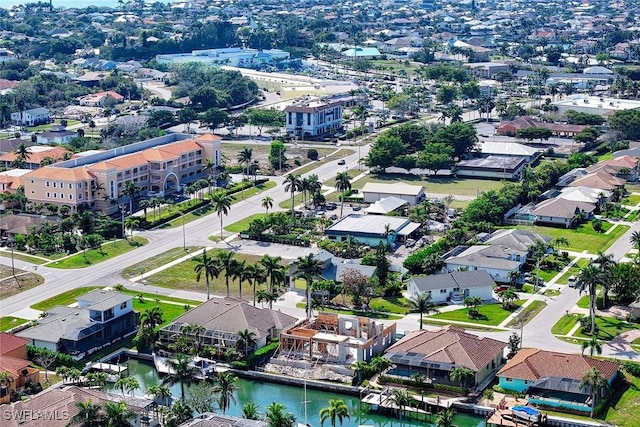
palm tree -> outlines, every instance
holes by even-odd
[[[121,391],[124,398],[125,395],[125,390],[133,396],[134,391],[140,387],[139,382],[133,377],[124,377],[117,380],[114,385],[115,388],[119,388]]]
[[[155,329],[156,326],[160,324],[164,321],[163,316],[163,311],[161,307],[156,305],[146,310],[140,317],[140,321],[141,325],[148,327],[151,329]]]
[[[230,295],[230,289],[229,280],[233,273],[233,257],[235,253],[230,251],[225,250],[221,250],[216,253],[216,257],[220,268],[220,274],[224,270],[225,274],[225,278],[226,292],[228,298]]]
[[[140,224],[140,218],[134,216],[130,216],[125,219],[125,227],[129,229],[130,229],[131,235],[131,239],[133,239],[133,235],[134,229],[136,229]]]
[[[407,390],[398,389],[394,389],[391,398],[392,403],[394,403],[402,413],[403,415],[406,410],[406,407],[411,405],[411,398]]]
[[[234,394],[238,389],[236,383],[238,379],[234,373],[230,371],[227,371],[218,373],[216,380],[217,384],[213,390],[215,393],[219,393],[218,402],[220,408],[225,415],[226,410],[233,401],[235,405],[236,401]]]
[[[14,167],[19,168],[26,168],[26,161],[30,158],[30,153],[25,143],[19,143],[14,152],[15,156],[16,156],[13,162]]]
[[[69,426],[86,427],[93,427],[101,424],[104,420],[104,415],[101,411],[101,408],[99,404],[93,404],[90,399],[85,402],[75,402],[75,406],[78,410],[78,413],[72,417],[67,425]]]
[[[190,361],[189,358],[182,354],[177,354],[175,360],[168,359],[167,364],[171,371],[174,371],[164,378],[163,383],[171,386],[178,383],[180,384],[181,392],[181,400],[183,404],[186,398],[184,390],[185,385],[192,385],[196,380],[196,375],[200,375],[200,370],[196,366],[190,365]]]
[[[214,210],[220,218],[220,238],[222,241],[223,235],[223,215],[227,216],[231,207],[231,198],[224,192],[215,192],[211,199],[211,203]]]
[[[592,357],[596,354],[598,355],[602,354],[602,347],[598,339],[597,335],[592,335],[588,341],[583,341],[581,347],[582,345],[582,354],[584,355],[585,350],[589,349],[590,356]]]
[[[453,420],[456,413],[455,409],[449,408],[442,411],[436,416],[435,423],[435,427],[454,427]]]
[[[597,252],[597,257],[593,260],[593,264],[597,265],[600,271],[601,275],[600,280],[600,284],[602,287],[602,307],[604,310],[607,306],[607,298],[611,283],[612,271],[613,267],[615,267],[617,263],[614,260],[612,254],[605,254],[600,251]]]
[[[250,278],[250,273],[247,269],[247,265],[245,260],[239,261],[234,259],[233,267],[233,271],[232,278],[238,280],[239,294],[239,298],[242,299],[242,282]]]
[[[335,189],[341,193],[343,193],[351,189],[351,179],[347,172],[339,172],[336,177],[335,185]],[[340,216],[343,217],[344,195],[340,196],[341,203],[341,207]]]
[[[631,236],[630,239],[630,241],[636,249],[640,252],[640,231],[634,231]]]
[[[321,425],[324,425],[325,420],[329,419],[332,427],[336,427],[336,420],[342,425],[344,418],[350,419],[349,410],[347,406],[343,400],[337,399],[329,399],[329,406],[321,409],[320,412]]]
[[[264,283],[266,280],[266,275],[264,270],[257,264],[251,264],[246,267],[247,271],[247,280],[253,288],[253,293],[252,291],[253,298],[253,302],[254,308],[256,305],[256,285],[259,283]]]
[[[238,164],[242,166],[243,164],[244,166],[243,171],[243,175],[246,175],[248,171],[247,172],[248,167],[251,162],[252,158],[252,148],[249,148],[243,147],[243,149],[239,152],[237,156]]]
[[[262,200],[261,202],[261,206],[266,209],[266,214],[268,214],[269,209],[273,208],[273,203],[274,203],[273,199],[269,196],[265,196]]]
[[[423,314],[427,314],[433,311],[437,311],[435,308],[435,304],[431,300],[431,294],[426,292],[414,294],[409,300],[411,307],[411,311],[420,314],[420,330],[424,329],[423,328]]]
[[[285,412],[287,407],[282,404],[274,401],[266,407],[266,414],[265,419],[270,427],[293,427],[295,423],[295,419],[294,415],[289,412]]]
[[[206,281],[207,299],[208,301],[210,298],[210,279],[217,278],[221,271],[217,262],[216,259],[207,256],[206,248],[204,248],[202,257],[195,258],[198,264],[193,268],[196,274],[196,281],[199,282],[203,272]]]
[[[256,338],[256,334],[248,329],[246,329],[237,332],[238,339],[236,343],[236,348],[243,351],[246,358],[249,354],[249,351],[253,349],[257,343]]]
[[[450,371],[449,377],[452,382],[458,382],[461,388],[466,388],[466,382],[470,379],[475,378],[475,375],[471,369],[464,367],[453,367]]]
[[[601,273],[599,269],[594,265],[590,264],[582,270],[578,278],[578,282],[582,289],[586,290],[589,296],[589,313],[591,321],[591,335],[595,337],[595,316],[596,308],[597,288],[597,284],[600,283]]]
[[[256,404],[251,402],[248,402],[243,405],[242,412],[242,417],[246,419],[253,420],[260,420],[260,417],[259,408]]]
[[[170,402],[171,394],[170,388],[165,385],[161,384],[155,384],[148,387],[147,390],[147,394],[154,396],[154,400],[157,404],[165,406],[169,406]]]
[[[265,273],[269,280],[269,293],[272,294],[274,293],[275,286],[283,283],[285,279],[285,275],[280,264],[282,259],[278,256],[274,256],[264,255],[259,261],[261,265],[265,268]],[[269,309],[272,309],[272,302],[270,301]]]
[[[311,291],[313,280],[322,273],[324,267],[322,262],[314,258],[313,254],[309,253],[307,256],[299,257],[297,261],[298,265],[298,271],[297,276],[305,279],[306,283],[306,293],[307,315],[308,319],[312,317]]]
[[[136,196],[141,192],[140,188],[136,184],[136,183],[132,181],[127,181],[124,188],[121,193],[129,198],[129,214],[132,215],[133,213],[133,201]]]
[[[137,416],[137,413],[127,407],[127,405],[123,402],[105,402],[103,407],[106,417],[106,427],[133,427],[133,424],[128,420],[133,419]]]
[[[295,200],[295,192],[301,190],[302,186],[300,176],[292,173],[291,173],[286,176],[284,183],[285,185],[285,192],[291,192],[291,215],[294,216]]]
[[[580,388],[589,391],[591,400],[591,412],[590,416],[593,418],[595,413],[596,399],[601,396],[602,391],[606,389],[609,385],[607,380],[602,374],[596,367],[592,367],[589,371],[584,374],[581,380],[580,384]]]

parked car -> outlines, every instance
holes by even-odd
[[[336,210],[337,208],[337,204],[335,203],[327,203],[325,206],[326,210]]]
[[[505,291],[509,289],[511,287],[508,285],[500,285],[495,288],[495,292],[498,293],[504,292]]]
[[[413,239],[407,239],[405,242],[405,247],[408,248],[415,246],[416,241]]]
[[[576,287],[577,285],[577,277],[573,276],[570,276],[567,281],[569,287]]]
[[[359,211],[363,208],[359,205],[354,205],[356,206],[353,206],[352,210],[355,211]]]
[[[332,214],[330,217],[330,219],[334,221],[338,219],[338,215],[336,214]]]
[[[316,217],[321,218],[325,216],[325,211],[323,210],[319,210],[318,212],[317,210]]]
[[[345,165],[346,163],[347,162],[343,159],[341,159],[338,161],[338,165]]]

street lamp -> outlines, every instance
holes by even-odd
[[[184,217],[185,215],[183,212],[182,217],[182,225],[183,243],[183,250],[185,251],[187,250],[186,246],[186,242],[185,225],[185,221]]]
[[[126,237],[125,232],[125,222],[124,218],[125,214],[126,204],[122,203],[120,204],[118,204],[118,206],[121,212],[122,224],[122,238],[124,238]]]
[[[14,246],[15,240],[13,237],[9,237],[7,241],[10,247],[11,251],[11,259],[12,275],[14,278],[15,280],[15,274],[14,255]]]

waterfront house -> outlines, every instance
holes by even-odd
[[[496,283],[486,270],[474,270],[470,271],[459,271],[443,274],[436,274],[424,276],[416,276],[411,278],[408,283],[407,288],[409,294],[414,295],[422,293],[428,293],[431,297],[431,301],[435,303],[445,303],[448,301],[454,301],[461,302],[467,297],[479,297],[484,301],[491,300],[493,289],[496,285]]]
[[[462,367],[470,369],[474,373],[474,378],[466,383],[466,387],[473,387],[482,383],[490,377],[503,364],[504,350],[508,345],[504,342],[493,339],[472,334],[457,326],[449,325],[437,330],[420,330],[411,332],[389,348],[384,356],[392,362],[393,366],[389,369],[388,374],[408,378],[417,373],[425,376],[427,382],[446,384],[452,384],[450,377],[451,370],[456,367]]]
[[[199,414],[192,419],[181,424],[179,427],[268,427],[269,425],[268,421],[258,420],[252,420],[241,417],[233,417],[228,415],[217,413],[206,412]]]
[[[39,319],[36,325],[17,333],[17,335],[27,339],[31,345],[42,348],[66,353],[79,359],[112,343],[137,332],[137,316],[133,309],[133,296],[109,290],[96,289],[79,297],[76,307],[57,306],[47,311],[46,316]]]
[[[239,338],[238,333],[245,330],[252,332],[256,341],[255,348],[260,348],[264,346],[271,340],[277,339],[282,331],[291,327],[296,323],[297,319],[279,311],[254,306],[236,298],[228,297],[222,298],[214,297],[179,316],[159,331],[159,340],[167,346],[176,341],[186,326],[197,325],[204,327],[204,332],[199,333],[199,338],[203,346],[213,347],[222,352],[231,348],[235,349]],[[191,335],[195,336],[193,332],[187,332]]]
[[[591,406],[589,389],[580,386],[583,376],[594,367],[606,378],[610,386],[617,376],[619,365],[609,361],[596,359],[576,354],[570,354],[534,349],[521,349],[497,374],[499,381],[499,386],[504,389],[526,394],[529,404],[586,412],[590,411]]]

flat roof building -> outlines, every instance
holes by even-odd
[[[640,101],[636,100],[591,96],[581,94],[572,96],[567,98],[554,101],[552,105],[558,107],[558,114],[563,114],[569,110],[586,113],[595,114],[603,116],[607,116],[617,111],[632,110],[636,110],[640,109]]]
[[[460,161],[456,165],[456,175],[461,176],[480,178],[503,179],[507,179],[516,181],[520,180],[522,169],[527,165],[527,160],[523,157],[504,157],[491,155],[485,158],[480,158]]]
[[[290,60],[290,53],[279,49],[267,49],[261,50],[249,48],[231,47],[229,48],[195,50],[189,53],[165,54],[156,55],[157,62],[161,64],[182,64],[192,62],[197,62],[209,65],[220,66],[224,65],[243,68],[257,68],[263,65],[271,64],[275,62]]]
[[[391,216],[349,214],[329,227],[325,229],[325,234],[330,240],[345,241],[351,236],[360,242],[372,246],[376,246],[381,242],[388,244],[392,244],[399,240],[404,240],[413,234],[420,226],[420,224],[412,222],[407,218]]]
[[[317,137],[330,134],[334,134],[342,130],[343,126],[342,120],[344,104],[340,101],[333,101],[320,99],[312,100],[302,99],[284,108],[287,133],[293,138],[306,139],[312,137]]]

